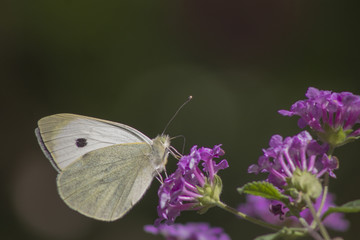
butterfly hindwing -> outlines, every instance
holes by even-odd
[[[71,208],[85,215],[99,220],[112,221],[122,217],[143,195],[150,185],[156,172],[151,162],[150,158],[152,149],[150,145],[145,143],[140,143],[136,144],[123,144],[111,146],[87,153],[78,159],[59,174],[57,180],[58,190],[61,197]]]
[[[136,143],[143,142],[151,144],[152,140],[137,130],[123,124],[74,114],[56,114],[40,119],[38,123],[38,127],[35,132],[42,150],[54,166],[59,172],[65,168],[83,155],[94,150],[118,144],[129,143]]]

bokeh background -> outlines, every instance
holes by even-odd
[[[56,172],[42,153],[33,134],[38,119],[47,115],[66,112],[81,114],[124,123],[134,127],[153,138],[160,133],[178,107],[191,94],[194,100],[184,108],[166,131],[172,136],[182,135],[186,137],[185,153],[195,144],[209,147],[222,142],[230,168],[220,173],[224,184],[222,200],[235,208],[245,198],[237,194],[236,188],[259,177],[247,174],[247,167],[255,162],[273,134],[293,135],[299,132],[295,118],[281,117],[276,110],[288,109],[293,102],[303,98],[308,86],[335,91],[351,91],[360,95],[359,70],[359,21],[358,6],[348,1],[308,1],[228,0],[224,1],[206,0],[76,0],[33,0],[2,0],[0,4],[0,57],[2,149],[0,164],[1,191],[0,220],[0,239],[162,239],[143,232],[144,224],[152,224],[156,217],[158,182],[154,181],[147,194],[124,218],[112,223],[99,222],[85,217],[68,208],[58,196],[55,183]],[[359,142],[353,142],[335,152],[341,161],[336,180],[331,181],[331,191],[337,193],[337,204],[360,198],[359,183]],[[215,208],[204,215],[188,212],[182,213],[177,222],[204,221],[223,228],[234,239],[251,239],[267,231]],[[331,233],[353,240],[359,235],[360,215],[352,214],[347,217],[353,223],[347,233]],[[175,169],[175,159],[169,159],[168,173]],[[172,143],[176,148],[181,149],[183,141],[179,138]]]

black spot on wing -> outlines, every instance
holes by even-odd
[[[86,146],[87,144],[87,139],[83,138],[78,138],[77,140],[76,138],[76,143],[75,143],[77,147],[81,148]]]

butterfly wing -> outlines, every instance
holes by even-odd
[[[150,185],[156,171],[154,167],[151,163],[152,153],[152,147],[145,143],[138,143],[136,144],[125,144],[115,145],[99,149],[88,153],[79,158],[75,161],[67,168],[60,172],[57,179],[58,190],[61,197],[69,207],[89,217],[106,221],[113,221],[123,216],[143,195]]]
[[[39,119],[38,127],[35,131],[39,143],[44,153],[56,169],[60,172],[83,155],[94,150],[118,144],[129,143],[137,143],[144,142],[151,145],[153,141],[137,130],[126,125],[114,122],[73,114],[56,114]]]

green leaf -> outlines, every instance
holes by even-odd
[[[344,205],[336,207],[330,207],[325,213],[322,217],[322,221],[323,220],[330,214],[336,212],[347,213],[351,213],[360,212],[360,199],[358,199],[344,204]]]
[[[282,200],[288,199],[288,197],[284,195],[272,184],[268,182],[264,182],[257,181],[259,182],[251,182],[246,184],[241,188],[237,189],[240,194],[244,193],[263,197],[268,199],[275,200],[284,201]]]

